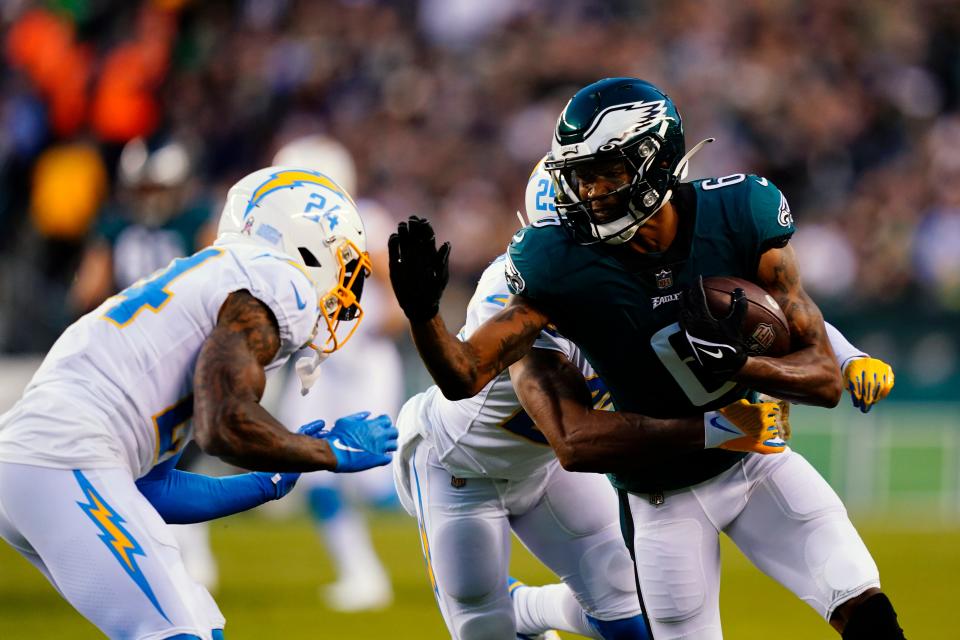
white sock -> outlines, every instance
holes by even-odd
[[[332,560],[339,580],[360,576],[366,576],[374,580],[386,580],[386,573],[373,547],[365,520],[361,515],[351,508],[344,506],[331,518],[318,523],[321,534],[325,541],[327,549]]]
[[[522,586],[513,591],[513,603],[518,633],[533,635],[539,634],[551,629],[579,634],[591,638],[602,639],[590,625],[582,608],[566,585],[561,583],[538,587]]]

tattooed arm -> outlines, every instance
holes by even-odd
[[[336,468],[336,459],[325,440],[291,433],[259,404],[265,385],[264,367],[272,361],[280,347],[279,331],[276,320],[269,308],[246,291],[242,290],[229,295],[220,310],[216,327],[204,343],[198,358],[194,380],[194,425],[196,441],[204,451],[243,468],[265,471],[301,471],[330,470]]]
[[[512,296],[504,309],[481,324],[468,340],[462,341],[450,334],[439,314],[426,321],[411,323],[411,329],[416,346],[427,368],[437,385],[448,399],[457,400],[474,396],[493,378],[529,351],[538,334],[549,322],[548,317],[528,300],[518,296]]]
[[[556,351],[536,348],[510,367],[511,380],[523,407],[553,448],[562,466],[569,471],[590,472],[611,472],[636,465],[646,457],[658,456],[664,449],[698,450],[704,448],[704,416],[674,419],[657,419],[633,413],[614,411],[595,410],[590,392],[580,370],[564,355]]]
[[[761,257],[756,281],[775,298],[786,316],[791,334],[792,353],[782,358],[750,357],[733,379],[759,391],[790,401],[828,407],[835,407],[842,395],[842,379],[828,340],[821,312],[801,286],[799,270],[792,247],[788,244],[784,248],[767,250]]]

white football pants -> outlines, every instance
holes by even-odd
[[[789,450],[777,455],[752,454],[716,477],[687,489],[664,492],[664,503],[655,506],[647,495],[621,493],[621,501],[626,500],[628,537],[631,519],[633,545],[642,599],[656,639],[720,640],[722,636],[719,607],[720,562],[719,531],[725,532],[754,565],[792,591],[828,621],[836,606],[872,587],[879,587],[878,569],[833,489],[802,456]]]
[[[510,533],[511,527],[526,547],[563,580],[587,614],[602,620],[615,620],[639,615],[640,609],[628,554],[619,530],[616,496],[606,479],[601,475],[568,473],[555,461],[544,468],[542,473],[521,481],[482,478],[456,479],[439,463],[431,445],[421,440],[409,459],[412,474],[411,493],[404,502],[415,506],[427,569],[441,611],[452,637],[458,640],[514,638],[516,634],[514,611],[506,586],[510,553]]]
[[[36,566],[66,600],[110,638],[154,640],[183,634],[203,640],[211,640],[212,629],[223,629],[224,619],[209,593],[189,577],[182,562],[177,544],[166,523],[137,489],[127,469],[66,470],[0,462],[0,536]]]

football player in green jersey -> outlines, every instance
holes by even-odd
[[[794,228],[789,206],[780,191],[763,177],[741,174],[683,184],[687,162],[703,143],[686,152],[680,116],[671,99],[648,82],[616,77],[588,85],[570,100],[559,119],[548,169],[555,181],[558,219],[522,229],[511,242],[506,269],[513,296],[507,306],[462,342],[450,334],[436,312],[446,277],[449,244],[437,250],[430,225],[417,219],[402,224],[391,241],[391,277],[399,301],[411,322],[415,342],[436,383],[449,398],[469,397],[527,352],[540,330],[551,324],[578,345],[611,391],[627,443],[631,425],[644,427],[643,417],[680,418],[719,408],[759,392],[801,403],[835,407],[842,392],[842,381],[820,312],[803,290],[790,241]],[[640,594],[655,638],[720,639],[718,531],[725,531],[754,563],[814,607],[847,640],[903,638],[893,607],[879,588],[878,570],[833,490],[802,457],[791,451],[771,457],[713,448],[643,455],[607,430],[601,443],[585,434],[579,446],[598,453],[587,469],[608,471],[621,497],[625,536],[635,561]],[[783,309],[791,331],[792,353],[781,358],[751,356],[738,328],[746,304],[734,294],[729,315],[715,319],[705,304],[701,278],[718,274],[749,279],[764,287]],[[568,386],[560,368],[516,385],[543,401],[527,410],[541,420],[572,429],[599,418],[576,408],[582,390]]]

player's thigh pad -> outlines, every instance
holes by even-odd
[[[186,575],[175,540],[164,522],[137,489],[128,471],[120,469],[61,470],[0,462],[0,501],[5,518],[4,537],[11,535],[39,557],[59,592],[81,613],[110,637],[154,639],[190,634],[209,640],[212,625],[223,620],[208,594]]]
[[[586,613],[600,620],[614,620],[631,617],[640,613],[631,560],[619,528],[619,511],[615,491],[603,475],[566,472],[557,463],[547,482],[543,499],[531,511],[511,519],[513,528],[528,549],[561,578],[567,584]]]
[[[442,613],[452,636],[461,640],[476,638],[512,637],[514,626],[513,611],[506,585],[510,545],[508,519],[493,479],[468,478],[465,484],[453,483],[451,474],[438,463],[433,448],[422,443],[411,458],[413,477],[412,491],[421,532],[421,541],[431,580]]]
[[[828,620],[836,606],[870,588],[879,586],[878,568],[852,523],[839,497],[818,472],[800,454],[788,452],[777,456],[749,456],[745,462],[745,471],[756,483],[745,508],[727,531],[739,548],[762,570],[792,591]]]
[[[426,420],[424,415],[425,393],[420,393],[410,398],[401,408],[397,417],[396,426],[399,432],[398,448],[394,455],[393,464],[388,466],[392,469],[395,488],[400,504],[409,515],[418,517],[416,505],[417,501],[413,460],[416,452],[429,446],[421,434]]]
[[[681,638],[693,640],[719,640],[722,636],[719,611],[719,580],[720,562],[718,532],[692,490],[667,492],[665,503],[658,505],[651,504],[647,497],[630,494],[628,498],[634,532],[633,545],[642,599],[653,631],[653,636],[658,640]]]

